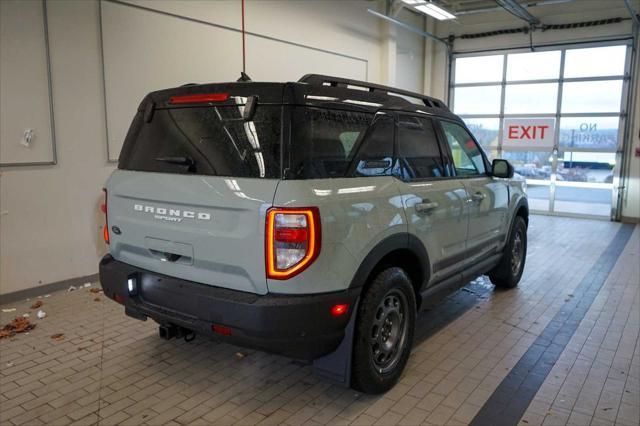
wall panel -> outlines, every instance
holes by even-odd
[[[241,33],[234,28],[204,22],[116,2],[102,1],[101,6],[101,16],[104,68],[106,112],[109,160],[117,160],[126,133],[138,104],[148,92],[192,82],[198,83],[237,80],[242,69]],[[247,57],[247,69],[253,80],[282,81],[294,81],[308,73],[323,73],[367,80],[367,60],[252,33],[247,36],[247,44],[252,52]]]
[[[0,165],[43,164],[55,164],[55,145],[49,77],[48,52],[44,2],[32,1],[2,0],[0,6]],[[26,144],[24,134],[29,128],[33,135],[30,144]]]

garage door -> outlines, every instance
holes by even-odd
[[[450,87],[450,97],[454,111],[464,119],[490,157],[510,159],[518,173],[527,179],[530,207],[533,211],[571,215],[613,217],[617,204],[618,165],[622,162],[617,153],[622,152],[625,118],[623,112],[627,97],[630,65],[630,44],[626,42],[595,45],[546,47],[533,51],[518,51],[458,54],[453,56]]]

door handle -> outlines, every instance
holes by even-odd
[[[486,197],[486,194],[485,194],[481,192],[477,192],[472,195],[472,201],[478,202],[482,202]]]
[[[440,205],[436,202],[431,202],[427,200],[422,200],[424,201],[416,204],[415,203],[415,208],[418,213],[423,213],[427,214],[430,213],[438,207]]]

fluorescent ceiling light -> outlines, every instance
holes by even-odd
[[[439,20],[448,20],[457,18],[453,14],[443,8],[425,0],[401,0],[405,3],[413,7],[417,10],[428,15],[433,17]]]
[[[454,15],[442,8],[432,3],[426,3],[428,4],[420,5],[416,6],[416,9],[439,20],[444,20],[455,19],[455,15]]]

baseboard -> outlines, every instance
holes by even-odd
[[[98,281],[99,276],[97,273],[91,275],[68,279],[52,283],[42,285],[26,289],[0,295],[0,305],[11,303],[29,298],[33,298],[42,295],[48,294],[52,292],[67,289],[71,286],[78,286],[88,282],[94,282]]]
[[[622,215],[620,219],[622,223],[635,224],[640,224],[640,218],[636,217],[632,217],[623,216]]]

